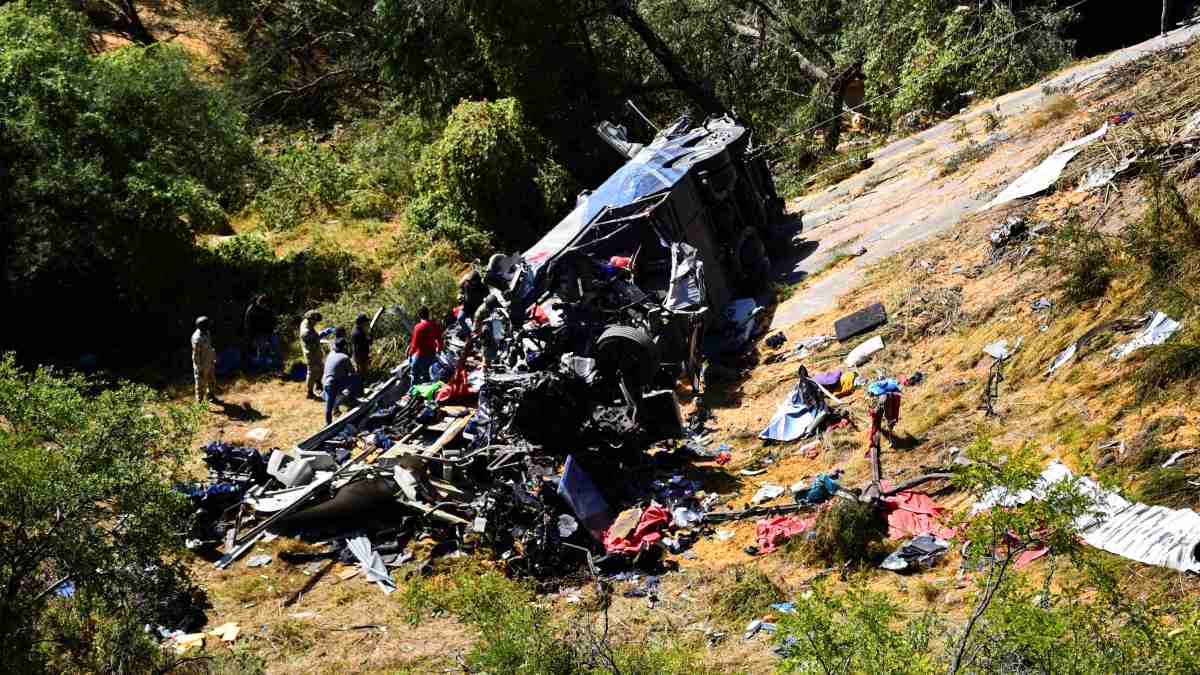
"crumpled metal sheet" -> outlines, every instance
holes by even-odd
[[[1077,477],[1061,462],[1055,461],[1046,468],[1033,488],[1011,495],[1000,489],[988,493],[973,506],[972,514],[997,505],[1010,506],[1042,498],[1051,486],[1063,480],[1075,480],[1080,490],[1092,500],[1092,513],[1077,518],[1075,526],[1087,544],[1131,560],[1181,571],[1200,572],[1200,514],[1187,509],[1174,509],[1128,501],[1114,491],[1106,490],[1088,477]]]
[[[389,594],[397,590],[395,583],[388,571],[381,557],[374,549],[369,539],[361,535],[347,541],[347,547],[359,562],[366,574],[368,580],[375,582],[385,594]]]
[[[1051,187],[1058,179],[1069,162],[1088,145],[1105,136],[1109,130],[1107,121],[1100,129],[1089,135],[1063,145],[1036,167],[1019,177],[992,200],[978,210],[982,212],[1017,199],[1034,195]]]

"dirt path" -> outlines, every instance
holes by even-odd
[[[864,245],[867,253],[823,273],[777,308],[771,329],[782,329],[834,307],[839,296],[862,281],[863,270],[912,244],[946,230],[983,204],[1004,185],[1018,176],[1054,144],[1043,142],[1054,134],[1037,134],[1040,138],[1023,138],[1011,132],[992,155],[971,171],[968,181],[957,175],[941,177],[941,161],[985,135],[983,128],[987,111],[1005,119],[1038,108],[1052,92],[1080,90],[1096,84],[1113,68],[1154,52],[1183,44],[1200,36],[1200,26],[1188,26],[1088,63],[1081,64],[1031,87],[976,105],[972,109],[920,133],[885,146],[871,155],[873,167],[823,192],[805,196],[789,204],[791,212],[804,211],[805,240],[800,249],[807,252],[786,276],[790,284],[825,270],[836,257]]]

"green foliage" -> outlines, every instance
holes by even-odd
[[[294,140],[287,143],[276,152],[265,157],[269,184],[256,195],[254,205],[262,217],[264,226],[273,230],[287,230],[314,216],[327,213],[346,200],[352,180],[348,167],[341,162],[332,148],[319,143]]]
[[[1116,252],[1106,236],[1095,228],[1084,224],[1077,215],[1072,215],[1062,227],[1056,231],[1041,251],[1038,258],[1039,267],[1061,271],[1063,278],[1058,286],[1069,300],[1080,302],[1102,296],[1119,273],[1115,259]]]
[[[1143,599],[1121,592],[1118,576],[1090,556],[1078,561],[1083,572],[1080,582],[1065,582],[1062,592],[1050,593],[1046,587],[1032,588],[1017,577],[1000,588],[992,609],[982,623],[972,649],[969,673],[1009,672],[1019,667],[1021,672],[1101,674],[1117,671],[1127,673],[1197,672],[1200,667],[1198,607],[1195,601],[1179,602],[1156,592]]]
[[[58,4],[15,2],[0,7],[0,204],[0,228],[6,233],[0,244],[5,276],[3,302],[14,303],[20,298],[37,298],[25,320],[33,324],[51,322],[68,307],[81,324],[108,323],[115,316],[158,314],[173,306],[189,271],[196,232],[226,229],[226,213],[243,205],[256,160],[244,128],[244,118],[218,90],[194,77],[185,51],[172,45],[122,48],[91,56],[77,15],[57,10]],[[60,347],[40,335],[36,344],[14,334],[8,338],[33,354]]]
[[[340,295],[319,307],[325,325],[350,327],[359,313],[371,316],[380,308],[387,308],[376,324],[373,334],[372,358],[376,363],[395,364],[405,358],[410,336],[405,320],[416,322],[417,311],[422,305],[430,307],[432,317],[440,321],[456,303],[458,286],[456,277],[451,268],[445,265],[429,264],[418,257],[394,270],[386,287],[375,284],[358,284],[349,288]]]
[[[1200,303],[1195,293],[1196,286],[1200,281],[1200,219],[1180,192],[1177,185],[1160,171],[1151,170],[1143,193],[1150,207],[1142,218],[1127,225],[1122,232],[1123,242],[1130,257],[1146,271],[1151,287],[1163,310],[1179,315],[1195,309]]]
[[[618,638],[606,629],[597,630],[596,620],[586,612],[568,616],[555,611],[536,596],[530,586],[511,580],[496,572],[468,564],[445,576],[412,579],[400,597],[415,624],[425,614],[451,613],[475,632],[478,638],[464,659],[470,672],[525,673],[532,675],[578,674],[587,675],[616,672],[638,673],[644,675],[686,675],[711,672],[700,663],[694,644],[680,640],[674,634],[663,640],[639,640]]]
[[[1073,480],[1063,480],[1041,490],[1041,499],[1032,499],[1016,508],[991,508],[974,515],[965,517],[959,528],[960,536],[970,543],[965,552],[970,559],[998,558],[1006,559],[1037,543],[1048,547],[1052,553],[1069,553],[1077,550],[1079,545],[1075,537],[1074,521],[1089,512],[1090,502],[1078,489]],[[1015,495],[1039,485],[1042,469],[1042,459],[1033,447],[1028,445],[1005,451],[996,450],[987,436],[982,435],[963,452],[973,463],[955,469],[954,485],[979,500],[998,495]]]
[[[758,568],[749,566],[735,566],[724,573],[716,585],[709,600],[712,615],[730,624],[743,623],[760,616],[767,611],[772,603],[782,602],[785,594],[780,587]]]
[[[795,612],[782,616],[776,635],[777,642],[793,639],[781,666],[782,671],[817,675],[844,674],[911,674],[940,672],[932,652],[939,623],[931,612],[906,621],[900,629],[895,626],[903,617],[899,607],[885,594],[854,587],[843,593],[832,593],[819,583],[813,590],[795,601]]]
[[[886,535],[886,522],[871,504],[851,500],[837,499],[830,507],[819,513],[813,528],[814,539],[802,538],[790,540],[785,549],[797,553],[805,560],[811,563],[829,566],[851,563],[861,564],[878,557],[878,545]]]
[[[253,234],[243,234],[227,238],[210,248],[199,247],[194,264],[195,283],[189,285],[187,293],[181,298],[192,312],[209,316],[213,323],[214,342],[219,346],[235,344],[241,335],[243,314],[249,299],[258,293],[267,295],[270,306],[283,317],[283,329],[298,325],[300,315],[329,298],[336,297],[350,288],[371,286],[380,284],[380,272],[349,252],[326,243],[278,257],[264,238]],[[190,334],[193,315],[178,315],[178,332]]]
[[[102,389],[79,377],[61,377],[48,370],[22,371],[10,355],[0,356],[0,494],[0,546],[5,552],[0,568],[0,662],[8,673],[46,667],[59,672],[144,672],[153,668],[161,653],[143,631],[143,624],[160,622],[157,603],[187,590],[179,531],[186,529],[188,503],[171,486],[182,477],[182,464],[195,421],[191,410],[161,407],[155,393],[138,385]],[[48,589],[66,577],[77,587],[74,595],[63,599]]]
[[[310,132],[285,135],[265,157],[266,175],[265,186],[255,197],[254,206],[268,230],[288,230],[305,221],[341,212],[353,218],[392,217],[415,192],[414,171],[422,149],[436,135],[434,125],[414,115],[400,113],[392,106],[375,116],[361,118],[350,125],[334,139],[323,141]]]
[[[549,216],[565,209],[564,174],[549,157],[550,151],[543,137],[525,121],[520,106],[514,98],[499,101],[464,102],[455,107],[440,138],[424,152],[416,173],[416,182],[419,195],[408,211],[409,221],[440,238],[457,242],[460,250],[468,256],[486,253],[493,238],[502,247],[520,248],[532,243],[551,222]]]

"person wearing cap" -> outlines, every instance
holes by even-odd
[[[360,378],[366,379],[369,362],[371,344],[370,331],[370,318],[365,314],[360,314],[356,319],[351,335],[351,346],[354,365]]]
[[[429,382],[430,378],[430,369],[435,361],[437,353],[442,349],[443,329],[438,323],[430,319],[430,311],[428,307],[423,306],[418,309],[418,316],[420,320],[413,329],[409,352],[413,385]]]
[[[323,356],[320,339],[320,335],[316,328],[318,323],[322,320],[322,315],[316,310],[306,312],[300,326],[300,340],[303,354],[307,369],[306,385],[306,397],[312,399],[320,399],[322,390]]]
[[[352,384],[354,375],[349,354],[349,346],[346,340],[340,339],[335,341],[333,349],[325,359],[322,380],[323,390],[325,401],[325,420],[327,425],[331,423],[339,394],[345,389]]]
[[[192,359],[195,382],[195,395],[197,403],[202,403],[208,400],[216,400],[215,389],[215,370],[216,354],[212,342],[210,332],[210,320],[205,315],[196,319],[195,324],[196,328],[191,337]]]

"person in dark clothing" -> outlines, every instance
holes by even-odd
[[[276,316],[267,303],[267,297],[259,294],[247,308],[244,321],[246,333],[250,340],[254,356],[259,359],[274,359],[275,355],[272,343],[272,338],[275,332],[276,324]]]
[[[370,318],[364,314],[360,314],[356,319],[355,326],[351,334],[351,345],[354,364],[359,377],[365,379],[369,365],[371,342],[370,333]]]
[[[353,373],[350,356],[348,355],[349,345],[345,340],[336,340],[333,349],[325,359],[322,383],[325,402],[325,420],[327,425],[332,422],[339,395],[353,384]]]
[[[414,327],[408,352],[410,359],[413,385],[427,383],[430,378],[430,369],[442,347],[443,329],[437,322],[430,320],[430,308],[422,306],[418,312],[419,323]]]
[[[461,307],[458,317],[459,321],[465,324],[467,320],[473,318],[476,312],[487,296],[487,289],[478,270],[474,268],[460,280],[459,285],[458,302]]]

